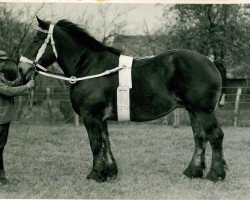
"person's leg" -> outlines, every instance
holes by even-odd
[[[7,142],[8,135],[10,123],[5,123],[7,124],[0,124],[0,185],[3,184],[7,184],[8,181],[5,176],[4,166],[3,159],[3,154],[4,148]]]

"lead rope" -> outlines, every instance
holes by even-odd
[[[62,80],[69,81],[69,83],[74,84],[79,81],[80,81],[96,78],[108,75],[116,72],[124,68],[124,66],[118,67],[108,70],[104,71],[104,72],[99,74],[93,75],[82,77],[76,78],[75,76],[67,77],[61,75],[57,75],[42,71],[37,71],[38,74],[49,77]]]
[[[28,119],[32,116],[33,104],[34,93],[34,89],[31,89],[30,91],[28,100],[26,105],[27,105],[24,111],[24,116],[27,120]],[[34,80],[34,76],[33,74],[31,80]]]
[[[26,108],[26,111],[24,113],[25,118],[28,119],[32,116],[33,105],[33,101],[34,93],[33,88],[30,92],[29,97],[28,104]]]

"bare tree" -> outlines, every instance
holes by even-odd
[[[108,40],[113,37],[118,35],[127,33],[128,31],[128,26],[127,15],[135,8],[131,6],[123,7],[117,7],[117,5],[111,4],[102,4],[98,10],[98,17],[96,18],[96,22],[98,25],[96,29],[96,33],[99,37],[100,41],[104,43],[108,43]]]
[[[89,31],[93,29],[93,25],[92,27],[91,22],[93,18],[93,16],[88,15],[88,13],[83,11],[81,15],[80,15],[76,21],[76,23],[80,25],[82,27],[87,31]]]
[[[13,2],[12,4],[8,3],[0,3],[0,23],[1,27],[0,32],[0,43],[1,49],[7,51],[9,55],[14,61],[18,62],[18,60],[20,56],[21,51],[25,46],[27,39],[30,39],[30,33],[35,17],[36,14],[43,8],[44,4],[43,4],[34,11],[31,10],[31,4],[23,4],[23,8],[19,10],[15,9],[15,5]],[[21,21],[21,19],[25,19],[25,21]],[[22,16],[22,18],[19,17]]]

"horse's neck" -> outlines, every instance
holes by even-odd
[[[85,50],[77,47],[61,47],[61,52],[59,52],[57,61],[62,70],[66,76],[72,76],[74,75],[76,66],[82,53],[82,51],[84,51]]]
[[[87,51],[84,51],[80,57],[75,69],[75,73],[80,75],[84,75],[88,73],[91,69],[91,68],[97,64],[99,55],[96,53],[92,52],[85,50]]]
[[[85,76],[94,73],[94,74],[103,72],[104,71],[108,69],[115,68],[118,63],[118,59],[119,57],[109,52],[96,52],[88,50],[84,48],[80,49],[82,50],[75,51],[71,53],[67,56],[68,55],[61,55],[62,59],[60,57],[58,62],[66,76]]]
[[[98,73],[104,70],[112,68],[118,65],[119,56],[114,54],[111,52],[105,49],[97,51],[89,49],[82,43],[78,41],[73,38],[70,39],[65,37],[60,40],[64,39],[66,41],[60,42],[62,41],[55,41],[55,43],[59,45],[57,46],[58,50],[58,57],[57,61],[59,65],[63,71],[66,76],[82,76],[87,75],[90,73]]]

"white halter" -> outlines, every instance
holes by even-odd
[[[43,44],[40,48],[36,57],[35,61],[33,61],[23,56],[20,57],[20,61],[25,63],[34,64],[35,64],[35,66],[43,71],[47,71],[47,69],[39,64],[38,63],[39,59],[41,58],[44,53],[47,46],[50,40],[50,42],[55,56],[57,59],[58,55],[55,47],[55,43],[53,37],[53,32],[54,26],[55,25],[51,24],[48,31],[43,29],[39,27],[38,26],[37,31],[42,32],[48,34],[46,39],[45,40]]]
[[[50,41],[55,57],[58,58],[58,55],[56,50],[55,43],[53,37],[53,33],[54,25],[51,24],[48,31],[43,29],[39,27],[38,26],[37,31],[42,32],[48,34],[48,35],[43,44],[40,48],[36,57],[35,61],[33,61],[23,56],[20,57],[20,61],[22,62],[31,64],[38,68],[42,70],[43,71],[36,71],[40,74],[49,77],[68,81],[72,84],[77,83],[75,82],[80,81],[95,78],[104,76],[118,71],[124,68],[121,66],[111,69],[99,74],[84,77],[76,78],[75,76],[67,77],[47,73],[48,70],[44,67],[39,64],[38,63],[39,59],[41,58],[44,53],[49,42]]]

